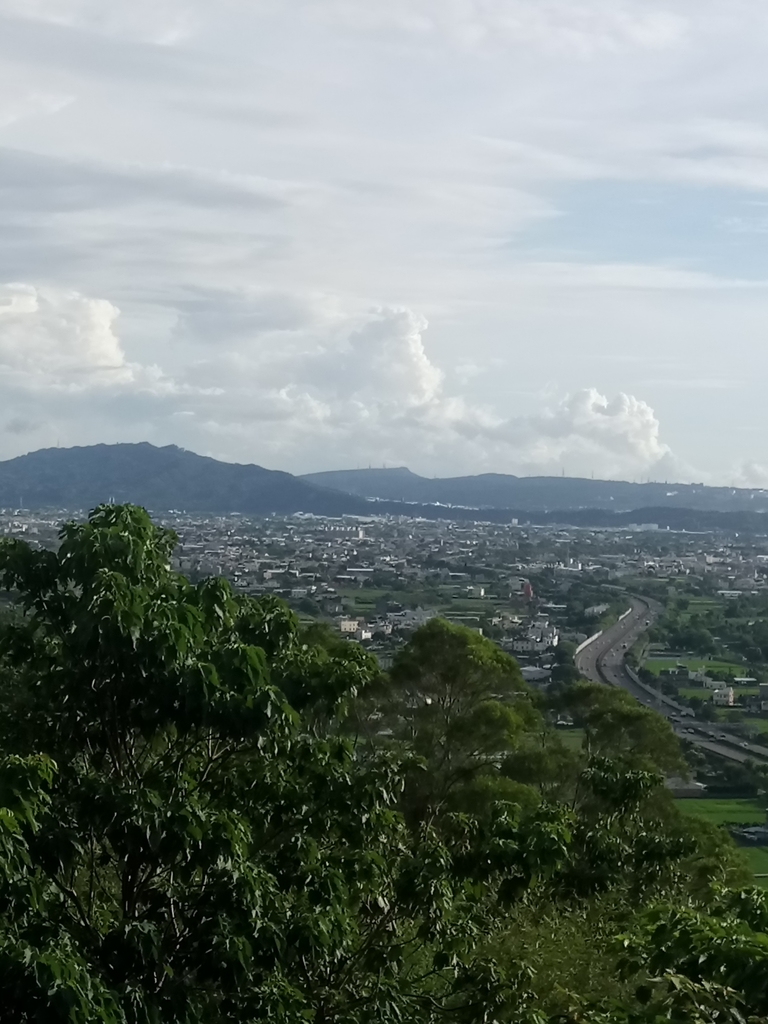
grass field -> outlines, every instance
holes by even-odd
[[[756,875],[760,874],[764,874],[768,875],[768,848],[762,847],[758,848],[742,848],[751,869]],[[768,888],[768,878],[757,878],[756,884],[764,888]]]
[[[745,825],[756,825],[766,823],[766,814],[757,801],[746,799],[721,799],[696,798],[692,799],[679,799],[674,802],[683,813],[698,817],[716,825],[740,824]],[[768,848],[764,847],[741,848],[754,875],[768,875]],[[768,878],[755,878],[755,885],[768,889]]]
[[[713,824],[719,825],[735,823],[747,825],[763,824],[766,820],[766,814],[757,801],[746,799],[726,799],[693,798],[689,799],[679,799],[675,801],[679,809],[684,813],[704,819]]]
[[[557,730],[557,736],[565,746],[572,750],[576,751],[581,750],[584,737],[584,730],[575,728],[561,728]]]
[[[710,699],[713,691],[707,690],[702,687],[678,687],[678,695],[682,698],[689,699],[694,696],[702,698],[704,700]]]
[[[369,615],[375,612],[377,603],[386,598],[407,608],[418,606],[434,610],[452,616],[474,616],[488,619],[498,612],[505,614],[518,614],[519,608],[514,602],[487,595],[483,598],[468,596],[461,588],[441,586],[427,589],[416,587],[406,590],[387,589],[381,588],[340,586],[337,591],[346,611],[353,614]]]
[[[664,669],[675,669],[679,664],[684,665],[689,669],[696,671],[704,669],[711,676],[720,672],[727,673],[732,672],[737,675],[743,674],[744,667],[743,663],[726,662],[714,660],[697,659],[693,658],[673,659],[652,658],[645,662],[644,667],[657,676]]]
[[[689,686],[691,687],[678,687],[678,693],[681,698],[689,699],[692,697],[699,697],[706,701],[711,699],[714,691],[701,687]],[[734,700],[738,703],[740,697],[751,696],[756,696],[759,692],[756,687],[733,687],[734,691]]]

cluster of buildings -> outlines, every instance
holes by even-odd
[[[709,592],[725,600],[768,588],[768,539],[625,529],[581,529],[563,526],[536,527],[504,524],[415,520],[402,517],[330,518],[302,515],[249,518],[241,515],[211,516],[171,512],[154,515],[155,520],[176,532],[179,542],[173,557],[173,568],[194,580],[214,575],[227,577],[237,591],[255,596],[273,594],[286,600],[301,617],[332,623],[340,634],[370,647],[385,662],[412,631],[437,614],[483,632],[521,661],[531,677],[545,675],[561,640],[582,641],[609,609],[615,589],[626,587],[632,578],[667,580],[672,594],[681,577],[699,577]],[[71,515],[61,510],[38,512],[0,509],[0,536],[18,536],[40,546],[55,547],[60,523]],[[710,679],[714,703],[729,707],[734,701],[733,685]],[[573,596],[580,589],[592,596],[575,611]]]

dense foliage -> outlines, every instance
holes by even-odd
[[[58,552],[34,551],[18,540],[0,545],[0,579],[24,611],[0,635],[0,1021],[156,1024],[275,1021],[299,1022],[619,1022],[763,1020],[768,1013],[768,906],[762,894],[746,889],[739,861],[723,833],[682,823],[661,785],[661,773],[681,767],[676,741],[663,721],[609,689],[578,684],[562,688],[556,699],[584,729],[584,748],[567,748],[547,724],[549,709],[529,692],[514,662],[479,635],[436,619],[418,631],[385,678],[360,647],[332,640],[320,630],[302,633],[291,613],[276,600],[236,597],[222,579],[193,585],[168,569],[174,539],[134,506],[102,506],[86,522],[64,526]]]

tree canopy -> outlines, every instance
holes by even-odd
[[[223,579],[192,584],[168,568],[175,539],[135,506],[100,506],[84,522],[65,525],[57,552],[33,550],[20,540],[0,543],[0,583],[17,596],[21,613],[0,636],[0,1021],[82,1024],[176,1024],[272,1021],[285,1024],[613,1022],[761,1020],[768,1014],[766,898],[753,890],[716,888],[704,868],[709,838],[687,827],[664,798],[660,772],[676,763],[675,745],[651,715],[578,685],[568,699],[591,739],[579,756],[566,757],[513,662],[482,636],[437,620],[417,631],[386,679],[360,646],[333,641],[321,630],[304,631],[280,601],[237,596]],[[715,856],[733,869],[718,880],[739,882],[739,860],[725,838]],[[599,985],[578,980],[588,948]]]

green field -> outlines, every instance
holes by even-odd
[[[754,874],[759,875],[768,875],[768,848],[762,847],[757,848],[742,848],[750,867]],[[756,879],[756,884],[768,889],[768,877]]]
[[[763,824],[766,820],[766,812],[756,800],[744,799],[726,799],[693,798],[689,799],[679,799],[674,802],[683,813],[701,818],[713,824],[721,825],[735,823],[747,825],[754,825]]]
[[[565,746],[572,750],[577,751],[581,750],[584,737],[584,730],[576,728],[559,728],[557,731],[557,736]]]
[[[660,659],[648,659],[643,666],[655,675],[666,669],[674,669],[679,665],[683,665],[692,670],[697,671],[704,669],[711,675],[720,672],[726,673],[731,672],[738,676],[744,672],[744,663],[725,662],[716,660],[685,658],[679,660],[658,658]]]
[[[703,687],[679,687],[677,692],[679,697],[686,699],[690,699],[692,697],[699,697],[705,700],[711,699],[712,691],[704,689]]]
[[[678,687],[678,695],[682,698],[689,699],[692,697],[699,697],[704,700],[710,700],[714,691],[707,689],[702,686],[698,687],[692,686]],[[756,696],[759,692],[756,687],[742,687],[738,686],[734,688],[734,699],[737,703],[740,697],[751,696]]]
[[[488,595],[481,597],[468,596],[463,589],[450,586],[440,586],[432,588],[414,587],[410,589],[390,589],[367,587],[340,586],[337,593],[346,611],[352,614],[370,614],[375,611],[377,602],[385,598],[409,608],[418,606],[451,615],[462,615],[489,618],[498,613],[514,614],[520,609],[511,601]]]
[[[716,825],[740,824],[745,825],[759,825],[766,822],[766,814],[757,801],[746,799],[724,799],[694,798],[675,800],[676,805],[683,813],[698,817]],[[763,847],[741,848],[751,869],[755,875],[768,875],[768,848]],[[755,879],[755,884],[768,889],[768,877]]]

